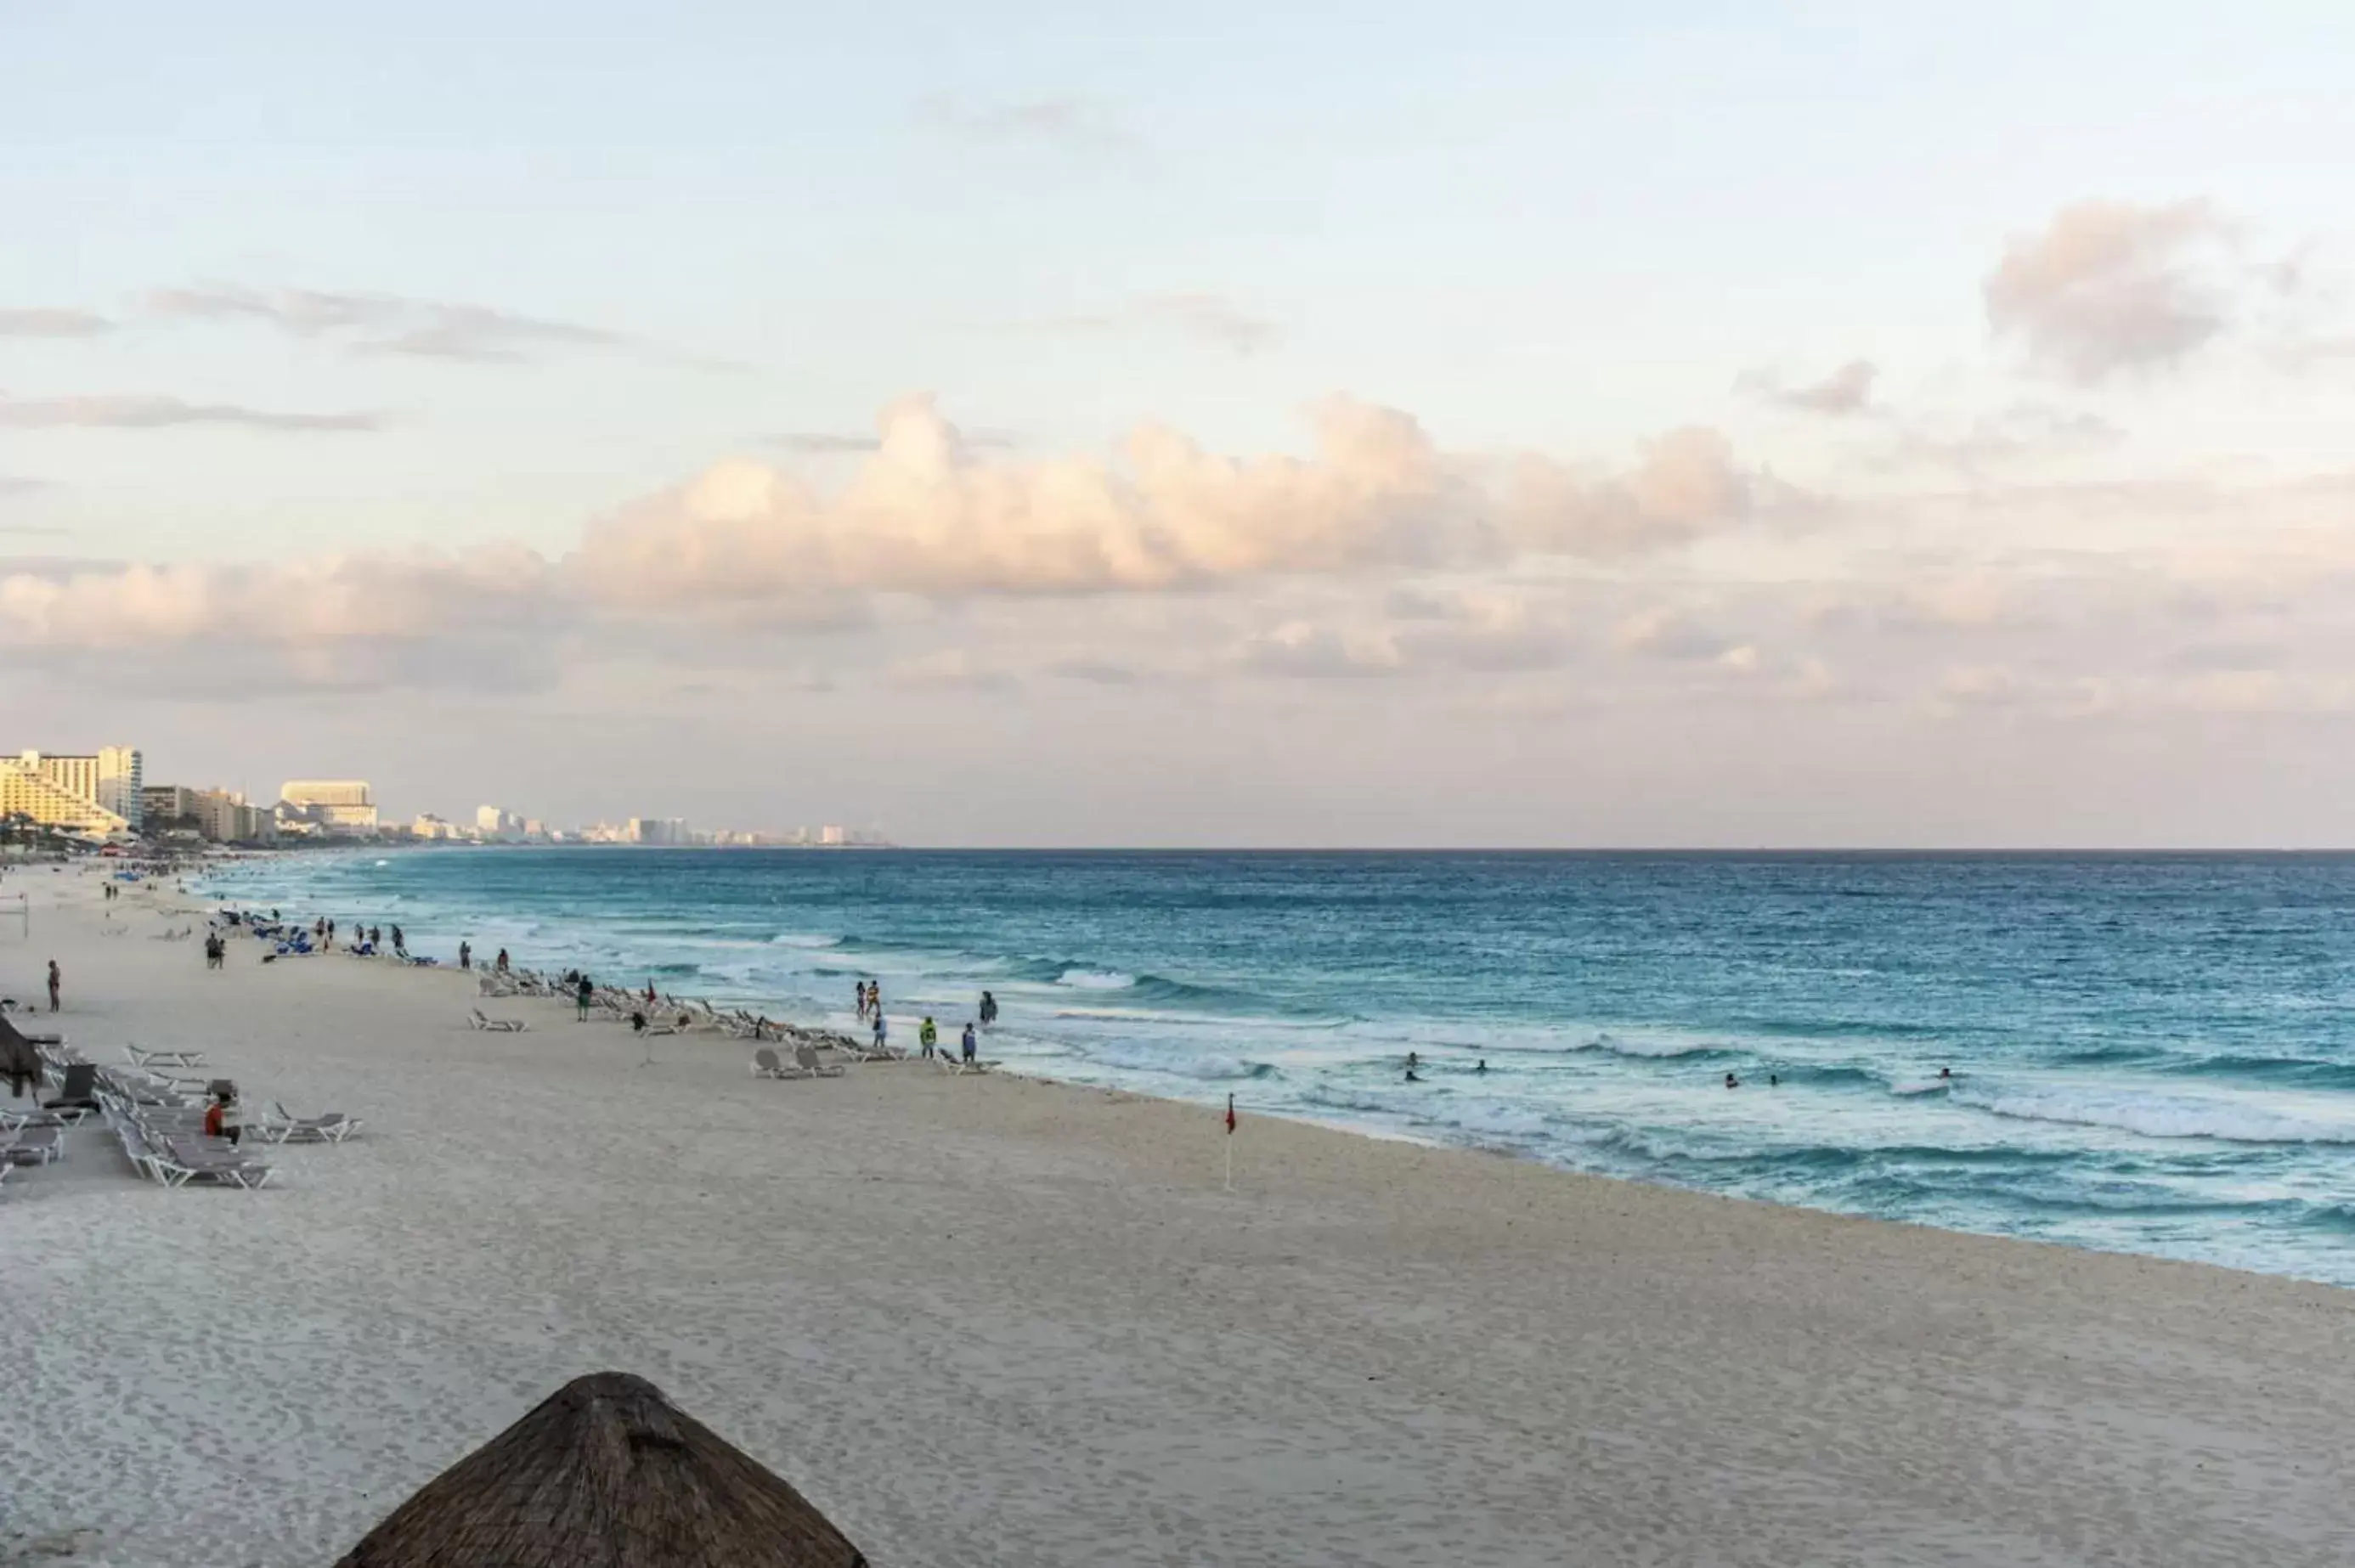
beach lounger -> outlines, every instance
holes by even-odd
[[[797,1068],[806,1076],[820,1077],[843,1075],[845,1069],[839,1065],[829,1066],[823,1063],[815,1048],[804,1042],[794,1048],[794,1056]]]
[[[203,1051],[188,1050],[149,1051],[133,1045],[127,1045],[123,1049],[133,1066],[143,1069],[157,1066],[187,1069],[202,1068],[208,1064]]]
[[[788,1067],[782,1062],[773,1048],[762,1047],[754,1053],[751,1071],[755,1077],[782,1080],[808,1077],[815,1075],[798,1066]]]
[[[184,1139],[168,1139],[161,1144],[148,1143],[148,1161],[161,1181],[174,1188],[199,1181],[255,1190],[266,1185],[273,1171],[272,1167],[229,1147],[218,1151]]]
[[[512,1019],[491,1019],[477,1008],[472,1011],[471,1019],[472,1027],[476,1030],[493,1032],[524,1032],[527,1026],[524,1020]]]
[[[44,1103],[44,1108],[54,1111],[95,1108],[98,1068],[93,1064],[80,1062],[65,1066],[59,1097]]]
[[[986,1074],[999,1063],[976,1058],[967,1061],[954,1051],[943,1050],[936,1060],[940,1068],[954,1075],[974,1074]]]
[[[25,1127],[16,1132],[8,1144],[0,1147],[0,1157],[15,1164],[45,1164],[63,1158],[62,1128],[53,1126]]]
[[[311,1117],[294,1117],[282,1104],[273,1101],[267,1115],[251,1129],[269,1141],[283,1144],[291,1142],[323,1142],[340,1143],[357,1131],[362,1124],[358,1120],[336,1112]]]

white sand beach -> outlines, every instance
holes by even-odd
[[[132,1044],[199,1049],[254,1102],[366,1118],[351,1143],[270,1150],[280,1178],[260,1193],[143,1183],[102,1127],[78,1129],[65,1162],[14,1172],[0,1191],[0,1564],[322,1568],[410,1493],[579,1372],[627,1370],[791,1480],[879,1564],[2340,1564],[2355,1555],[2355,1504],[2339,1474],[2355,1433],[2355,1294],[2275,1278],[1778,1210],[1244,1116],[1227,1192],[1220,1117],[1203,1109],[1011,1078],[948,1078],[920,1063],[866,1066],[822,1082],[755,1082],[742,1043],[701,1038],[639,1041],[549,1002],[488,1002],[527,1033],[470,1030],[471,978],[328,955],[261,966],[249,940],[208,975],[197,943],[164,943],[154,893],[100,906],[96,878],[24,869],[6,885],[33,894],[30,939],[0,924],[0,994],[33,997],[47,958],[63,965],[68,1038],[95,1061]]]

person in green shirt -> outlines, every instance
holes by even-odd
[[[937,1031],[933,1019],[927,1015],[923,1019],[919,1031],[919,1037],[922,1058],[930,1059],[936,1055]]]

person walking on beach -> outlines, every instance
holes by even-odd
[[[471,970],[471,944],[463,940],[459,952],[459,961],[462,970]]]
[[[392,944],[395,952],[405,956],[405,940],[400,927],[397,923],[392,929]]]
[[[936,1056],[937,1031],[932,1017],[927,1016],[922,1019],[919,1032],[920,1053],[922,1059],[932,1059]]]
[[[577,1021],[586,1021],[590,1016],[594,994],[592,982],[589,975],[584,972],[580,976],[576,988]]]
[[[55,1014],[60,1010],[61,973],[58,962],[53,958],[48,963],[47,982],[50,1013]]]
[[[968,1065],[976,1060],[977,1045],[975,1023],[968,1021],[964,1028],[961,1041],[962,1061]]]
[[[878,1006],[873,1014],[872,1040],[874,1050],[879,1053],[888,1051],[888,1027],[884,1014]]]
[[[332,951],[336,933],[336,923],[332,918],[326,922],[325,935],[325,945],[328,950]]]
[[[218,933],[209,933],[206,942],[206,958],[208,970],[220,970],[224,967],[225,953],[225,944]]]
[[[495,969],[497,974],[505,975],[510,972],[509,954],[502,947],[497,953],[495,962]]]
[[[998,1016],[999,1008],[992,992],[984,990],[979,1004],[979,1019],[983,1027],[989,1027],[994,1025]]]

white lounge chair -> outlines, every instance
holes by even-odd
[[[815,1077],[842,1076],[846,1069],[839,1065],[827,1065],[823,1063],[815,1048],[805,1042],[794,1047],[794,1056],[796,1065],[803,1074]]]
[[[298,1117],[288,1112],[282,1103],[273,1102],[261,1120],[250,1128],[265,1140],[282,1144],[292,1142],[341,1142],[357,1132],[362,1124],[357,1119],[337,1112],[312,1117]]]
[[[151,1051],[127,1043],[123,1050],[133,1066],[143,1069],[157,1067],[189,1069],[201,1068],[207,1065],[206,1056],[201,1051],[181,1050]]]
[[[524,1020],[516,1019],[492,1019],[484,1014],[480,1008],[472,1009],[470,1021],[473,1028],[478,1031],[497,1032],[524,1032],[527,1026]]]
[[[762,1047],[754,1053],[751,1070],[754,1077],[773,1079],[794,1079],[813,1076],[811,1072],[797,1065],[789,1067],[783,1064],[773,1048]]]

